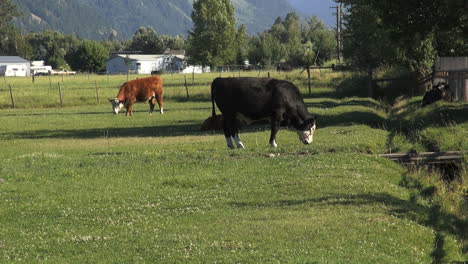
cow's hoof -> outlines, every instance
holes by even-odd
[[[273,148],[277,148],[277,144],[275,140],[274,140],[270,142],[271,147]]]

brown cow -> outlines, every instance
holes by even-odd
[[[114,114],[118,114],[118,113],[124,106],[126,109],[126,115],[132,115],[133,109],[133,104],[137,102],[144,102],[148,100],[150,106],[150,110],[149,114],[152,114],[155,105],[155,101],[157,101],[160,109],[160,113],[163,114],[163,82],[160,76],[153,76],[145,78],[129,81],[125,83],[121,86],[116,98],[110,100]]]

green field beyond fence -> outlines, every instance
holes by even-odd
[[[113,115],[107,98],[114,97],[127,76],[99,76],[41,77],[35,79],[19,78],[0,79],[0,235],[0,263],[336,263],[463,263],[468,260],[467,184],[466,159],[452,181],[442,181],[436,170],[428,172],[423,168],[408,169],[379,156],[380,153],[412,150],[423,151],[429,144],[438,146],[442,150],[467,150],[468,104],[440,102],[423,109],[418,108],[421,97],[401,101],[394,109],[370,98],[333,98],[335,85],[343,75],[327,72],[313,72],[312,95],[308,94],[306,73],[271,73],[272,77],[290,80],[299,86],[310,112],[319,116],[313,144],[302,145],[293,130],[281,129],[277,137],[279,148],[269,147],[269,125],[243,127],[240,134],[247,149],[228,150],[222,131],[200,132],[201,123],[211,115],[209,85],[216,76],[240,75],[236,72],[196,75],[192,83],[192,75],[164,75],[165,113],[148,115],[148,105],[139,103],[133,116]],[[11,108],[9,85],[11,85],[16,108]],[[61,107],[58,91],[59,82],[64,102]],[[189,98],[186,93],[185,80],[188,84]]]
[[[37,76],[33,78],[17,77],[8,77],[0,79],[0,108],[42,108],[64,106],[95,105],[96,104],[107,103],[108,99],[115,97],[120,86],[128,80],[147,77],[149,75],[84,75],[66,76]],[[305,81],[303,79],[306,74],[293,73],[265,72],[224,72],[204,74],[166,74],[162,75],[164,83],[164,97],[168,100],[184,100],[191,97],[192,99],[201,98],[209,99],[209,88],[213,79],[217,77],[236,77],[240,76],[245,77],[265,77],[270,76],[276,78]],[[330,72],[326,73],[321,73],[317,72],[316,76],[323,78],[327,75],[334,75]],[[305,92],[307,92],[307,87],[300,83]]]

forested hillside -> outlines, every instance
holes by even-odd
[[[83,38],[101,40],[108,39],[111,34],[120,39],[129,39],[140,26],[151,26],[156,29],[158,33],[169,35],[186,35],[192,26],[191,15],[193,0],[129,0],[125,1],[109,0],[96,1],[92,0],[15,0],[23,14],[21,18],[17,19],[16,23],[24,32],[35,31],[48,28]],[[237,24],[246,24],[249,33],[253,34],[269,28],[278,16],[284,16],[289,12],[294,10],[287,0],[231,0],[236,9]]]

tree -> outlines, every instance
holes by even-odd
[[[299,21],[299,17],[293,12],[287,14],[284,22],[285,32],[285,40],[284,44],[285,44],[288,51],[291,51],[291,54],[294,54],[294,52],[301,49],[301,27]]]
[[[313,64],[314,66],[316,56],[315,55],[313,42],[309,41],[308,42],[302,45],[301,50],[297,59],[298,63],[303,66],[306,71],[307,71],[308,77],[308,84],[309,96],[311,93],[311,75],[310,68]]]
[[[249,38],[245,24],[243,24],[238,28],[236,36],[236,47],[237,45],[236,52],[236,58],[235,60],[237,65],[243,65],[244,63],[248,58]]]
[[[322,65],[323,63],[332,59],[335,52],[336,45],[335,36],[334,32],[326,27],[322,21],[315,16],[313,16],[308,22],[303,32],[303,40],[307,43],[309,40],[313,45],[313,52],[315,53],[314,64]]]
[[[80,42],[75,36],[62,34],[63,33],[52,31],[44,31],[39,33],[29,33],[26,37],[27,42],[32,46],[36,47],[32,53],[32,60],[44,60],[46,64],[50,65],[54,68],[67,68],[67,61],[71,59],[70,54],[73,51],[77,50],[78,46]]]
[[[69,61],[73,68],[81,71],[94,72],[101,72],[105,70],[105,63],[109,56],[109,51],[105,47],[105,46],[95,41],[89,40],[84,40],[78,48],[73,54],[73,59]]]
[[[20,15],[15,4],[12,0],[0,0],[0,29],[6,28],[9,27],[11,20],[15,17],[19,15]]]
[[[164,50],[164,46],[162,41],[154,28],[150,26],[146,27],[140,27],[135,33],[128,49],[135,51],[140,51],[146,54],[161,54]]]
[[[184,50],[186,46],[186,42],[184,38],[183,37],[179,35],[175,36],[162,35],[161,38],[161,39],[163,43],[164,49],[180,50]]]
[[[417,77],[423,76],[430,72],[436,55],[468,56],[468,43],[466,39],[468,32],[468,16],[466,12],[468,5],[467,1],[451,0],[417,0],[395,1],[351,0],[338,0],[344,3],[347,11],[345,18],[346,29],[345,34],[345,55],[358,65],[364,65],[358,61],[366,53],[374,63],[379,61],[383,63],[402,65],[409,69]]]
[[[189,58],[189,62],[195,64],[200,64],[204,66],[208,65],[212,67],[234,62],[236,52],[235,48],[236,26],[236,20],[234,14],[234,7],[229,0],[198,0],[193,3],[192,19],[194,24],[193,29],[189,32],[188,41],[187,54]]]
[[[25,39],[11,23],[12,19],[20,15],[15,4],[12,0],[0,0],[0,55],[18,55],[28,59],[31,57],[32,49]]]

